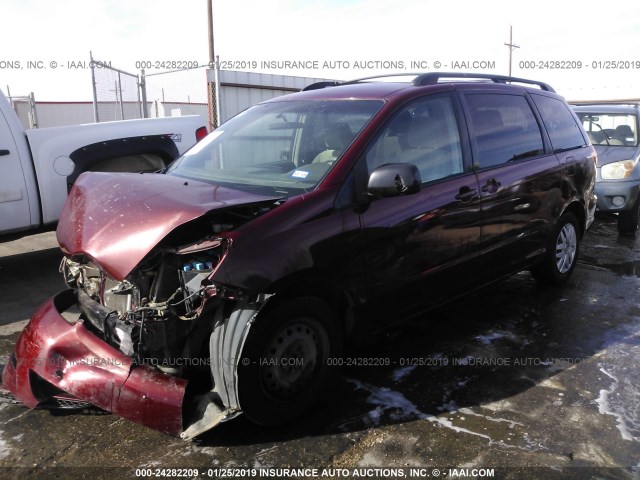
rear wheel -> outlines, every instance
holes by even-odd
[[[640,215],[640,198],[638,198],[631,209],[627,211],[621,212],[618,215],[618,231],[623,234],[634,235],[638,228],[639,219]]]
[[[551,236],[547,250],[539,264],[532,268],[531,272],[535,279],[542,283],[553,284],[561,283],[569,277],[573,271],[576,265],[579,248],[579,237],[578,222],[575,216],[571,213],[565,213],[558,221]]]
[[[244,346],[238,368],[238,390],[240,407],[248,418],[257,423],[265,425],[278,425],[293,419],[308,410],[317,402],[330,394],[330,388],[337,375],[337,367],[330,365],[330,359],[339,355],[342,348],[342,339],[335,314],[325,302],[317,298],[305,297],[288,301],[278,305],[252,326]]]

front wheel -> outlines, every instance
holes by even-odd
[[[309,409],[320,400],[330,394],[330,388],[337,375],[337,367],[331,365],[330,359],[340,355],[342,348],[342,337],[335,314],[326,302],[311,296],[287,301],[276,306],[262,318],[258,318],[250,331],[244,346],[238,368],[238,390],[240,407],[248,418],[256,423],[264,425],[278,425],[293,419]]]
[[[558,221],[549,240],[549,245],[540,262],[530,270],[535,279],[542,283],[551,284],[557,284],[566,280],[572,273],[576,265],[579,247],[579,237],[578,222],[575,216],[571,213],[565,213]]]

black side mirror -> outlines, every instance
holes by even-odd
[[[420,173],[415,165],[406,163],[389,163],[381,166],[375,169],[371,174],[368,182],[367,193],[372,196],[381,197],[391,197],[416,193],[420,190],[422,184]]]

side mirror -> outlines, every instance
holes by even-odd
[[[389,163],[376,168],[370,175],[367,188],[367,193],[372,196],[381,197],[391,197],[416,193],[420,190],[422,184],[420,173],[415,165],[406,163]]]

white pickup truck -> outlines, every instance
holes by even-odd
[[[132,120],[58,127],[24,130],[10,103],[0,90],[0,235],[46,228],[55,225],[71,185],[83,171],[153,171],[163,168],[207,134],[204,120],[197,115],[180,117]]]

